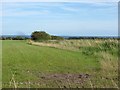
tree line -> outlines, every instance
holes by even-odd
[[[76,39],[74,40],[79,39],[94,39],[92,40],[97,39],[119,39],[119,37],[72,37],[64,38],[59,36],[51,35],[44,31],[36,31],[32,32],[32,33],[30,38],[29,37],[21,36],[13,36],[15,37],[11,36],[13,37],[7,36],[9,37],[5,36],[6,37],[2,36],[1,35],[0,40],[25,40],[30,39],[36,41],[40,41],[49,40],[65,40],[63,39],[71,40],[72,38],[72,40]]]
[[[51,35],[47,33],[44,31],[35,31],[31,34],[31,38],[30,38],[23,36],[2,36],[1,35],[0,40],[25,40],[30,39],[36,41],[50,40],[64,40],[64,38],[59,36]]]
[[[68,37],[68,40],[75,39],[75,40],[78,39],[94,39],[92,40],[97,39],[118,39],[118,37],[99,37],[95,36],[97,37],[93,36],[89,37],[88,35],[88,37],[84,36],[82,37]]]
[[[25,40],[30,39],[28,37],[20,36],[13,36],[15,37],[11,36],[13,37],[9,36],[2,36],[1,35],[0,40]]]

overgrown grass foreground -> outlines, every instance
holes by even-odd
[[[10,40],[3,41],[3,45],[2,49],[3,57],[2,56],[3,64],[2,62],[3,67],[3,71],[2,75],[3,79],[3,88],[118,88],[118,40],[116,39],[111,39],[101,40],[103,39],[95,40],[85,39],[83,40],[65,40],[59,41],[61,40],[43,42],[23,41],[8,41]]]

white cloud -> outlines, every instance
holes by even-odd
[[[3,15],[1,14],[0,16],[22,16],[37,15],[47,15],[45,14],[53,13],[51,9],[50,11],[51,6],[53,8],[62,8],[60,9],[67,11],[65,12],[69,11],[74,12],[80,12],[78,11],[86,12],[82,10],[86,10],[82,8],[82,9],[79,7],[74,7],[70,5],[64,4],[66,3],[59,2],[55,3],[57,2],[51,3],[41,3],[43,2],[39,3],[28,3],[30,2],[25,3],[13,2],[8,2],[10,3],[5,3],[3,4],[4,8],[3,11]],[[101,10],[101,6],[105,6],[112,7],[112,8],[118,4],[116,3],[115,5],[115,1],[113,4],[113,2],[107,3],[103,2],[105,3],[99,2],[91,2],[90,5],[95,6],[97,6],[98,7],[99,5]],[[111,11],[111,8],[105,8],[107,9],[106,11],[110,9]],[[63,14],[67,14],[65,13],[60,13]],[[103,8],[102,9],[103,11]]]

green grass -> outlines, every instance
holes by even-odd
[[[2,87],[2,41],[0,39],[0,90]]]
[[[106,70],[102,70],[104,69],[102,68],[106,66],[103,64],[106,58],[105,57],[103,58],[102,56],[103,52],[101,52],[96,56],[92,53],[86,55],[86,52],[90,52],[89,51],[90,50],[83,47],[81,50],[79,47],[79,51],[81,52],[76,51],[72,51],[65,49],[60,49],[49,47],[43,47],[31,45],[27,44],[27,41],[20,41],[4,40],[6,41],[2,41],[2,59],[3,71],[2,75],[3,87],[9,88],[10,87],[24,87],[22,88],[29,87],[56,87],[60,86],[56,84],[57,83],[52,83],[55,81],[62,86],[64,86],[58,82],[58,81],[50,79],[42,79],[41,76],[44,76],[52,74],[64,74],[68,73],[73,74],[87,74],[91,75],[91,80],[89,80],[82,84],[78,84],[73,83],[69,84],[73,87],[78,87],[76,86],[85,87],[93,87],[91,83],[96,84],[96,87],[100,87],[104,86],[105,87],[110,87],[112,86],[117,87],[115,86],[117,82],[118,81],[115,81],[115,85],[112,84],[114,83],[110,81],[106,81],[107,83],[99,78],[100,76],[107,77],[102,73]],[[112,72],[117,69],[117,67],[116,62],[117,64],[116,56],[112,55],[108,53],[108,55],[110,55],[112,59],[112,63],[116,65],[115,68],[107,69],[110,74],[110,78],[113,77],[117,77],[117,73]],[[20,82],[23,83],[34,82],[34,84],[24,84],[17,84],[17,82],[20,83]],[[63,82],[66,87],[69,87],[68,83]],[[104,82],[106,85],[107,86],[104,85],[100,85],[102,86],[98,85]],[[94,48],[90,48],[91,51],[94,50],[95,53],[96,51]],[[96,83],[95,80],[101,80],[100,82]],[[108,61],[111,63],[111,62],[108,57]],[[41,84],[39,85],[35,84],[37,83]],[[93,78],[96,77],[96,74],[98,78]],[[105,67],[110,67],[108,66],[107,66]]]

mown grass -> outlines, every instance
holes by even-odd
[[[2,53],[3,53],[2,57],[3,63],[3,75],[2,73],[3,81],[3,87],[9,88],[10,87],[15,87],[15,88],[19,87],[23,87],[23,88],[27,87],[44,88],[48,88],[53,87],[51,88],[57,87],[61,88],[68,87],[77,87],[82,88],[80,87],[89,88],[98,88],[102,87],[107,88],[118,88],[118,84],[117,86],[118,80],[118,71],[117,73],[118,67],[117,63],[118,61],[117,55],[118,49],[117,45],[117,40],[107,39],[109,40],[72,40],[56,41],[42,42],[42,46],[41,47],[41,43],[33,43],[28,44],[27,41],[3,41]],[[83,78],[79,78],[75,77],[78,76],[75,74],[82,75]],[[67,75],[71,74],[71,78],[69,77],[65,79],[66,75]],[[65,76],[62,76],[63,79],[60,78],[61,74]],[[85,75],[89,75],[91,77],[85,77]],[[53,75],[53,77],[49,78],[50,75]],[[56,77],[55,74],[59,74]]]

